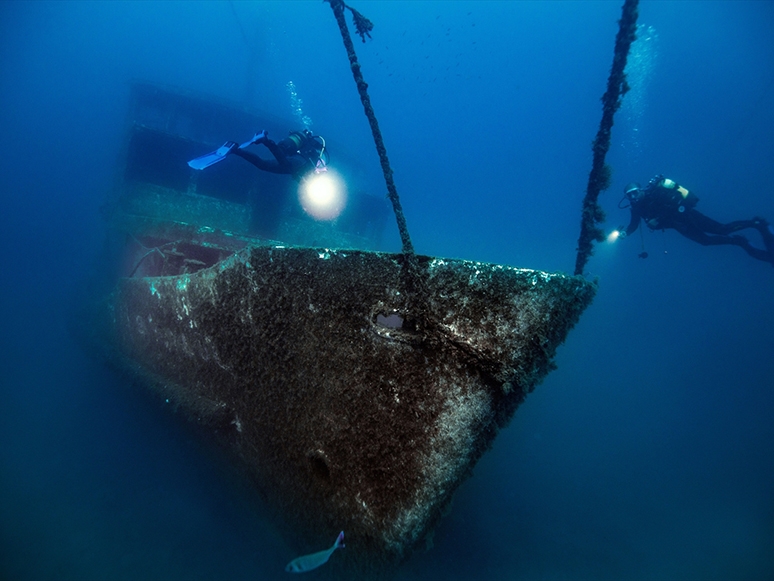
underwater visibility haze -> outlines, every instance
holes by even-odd
[[[361,169],[356,179],[373,195],[385,195],[379,163],[329,4],[314,2],[5,2],[0,5],[0,128],[0,234],[4,251],[0,335],[0,577],[10,579],[280,579],[298,553],[271,523],[258,491],[197,431],[130,380],[88,355],[69,330],[79,301],[108,291],[92,281],[109,278],[100,257],[105,243],[105,198],[113,187],[124,136],[131,82],[144,81],[207,94],[283,117],[324,136]],[[527,399],[455,495],[450,512],[440,522],[428,551],[415,553],[396,574],[399,580],[539,579],[772,579],[774,569],[774,268],[731,246],[703,247],[672,232],[644,228],[625,239],[597,245],[584,276],[599,283],[597,297],[557,352],[557,366]],[[620,2],[353,2],[375,24],[371,39],[355,45],[391,163],[416,252],[569,274],[575,262],[581,206],[621,9]],[[628,211],[618,206],[625,184],[664,173],[700,196],[699,210],[723,222],[762,216],[774,222],[774,3],[753,1],[663,2],[643,0],[627,69],[628,91],[616,116],[607,161],[612,169],[611,187],[600,196],[607,232],[629,221]],[[399,252],[399,233],[390,220],[379,249]],[[222,135],[222,140],[247,141],[260,127],[245,127],[242,135]]]

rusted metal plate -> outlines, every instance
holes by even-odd
[[[419,304],[402,292],[403,255],[370,252],[254,245],[207,269],[182,276],[122,279],[110,297],[101,304],[92,329],[109,355],[229,447],[252,476],[284,529],[302,552],[326,546],[344,529],[347,547],[326,565],[325,575],[340,576],[384,572],[405,558],[432,530],[454,492],[524,398],[551,368],[555,351],[595,294],[595,286],[579,277],[466,261],[419,257],[424,296]]]

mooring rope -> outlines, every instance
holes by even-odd
[[[611,169],[604,161],[610,145],[614,114],[620,108],[623,95],[629,90],[625,74],[625,69],[631,44],[636,38],[636,24],[638,16],[638,0],[625,0],[615,42],[614,57],[605,93],[602,98],[603,106],[603,114],[596,137],[593,143],[593,160],[582,208],[581,226],[574,274],[581,275],[593,251],[593,243],[604,241],[604,232],[596,226],[604,220],[604,212],[598,203],[598,198],[601,191],[609,188],[611,177]]]
[[[373,27],[372,23],[360,13],[347,5],[341,0],[325,0],[330,4],[339,27],[362,104],[370,125],[387,188],[388,198],[392,204],[396,219],[402,243],[403,252],[408,259],[415,253],[412,245],[396,187],[393,178],[393,172],[390,166],[385,145],[382,136],[367,90],[368,86],[364,80],[351,37],[346,24],[344,11],[345,7],[351,11],[357,32],[365,42],[366,35],[370,38],[370,31]]]
[[[428,303],[427,277],[428,271],[422,268],[413,248],[388,159],[386,149],[367,90],[368,86],[362,75],[353,44],[344,16],[344,9],[349,9],[352,14],[355,27],[363,42],[373,28],[371,21],[341,0],[323,0],[330,4],[339,27],[353,74],[365,113],[369,121],[387,187],[388,197],[393,207],[402,243],[403,263],[400,276],[402,297],[405,302],[401,310],[404,317],[403,329],[414,333],[425,342],[443,341],[448,335],[432,317]]]

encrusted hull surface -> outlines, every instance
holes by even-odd
[[[328,547],[341,529],[345,531],[347,549],[336,554],[320,573],[334,578],[384,575],[428,537],[454,492],[527,394],[550,371],[555,350],[592,299],[596,288],[582,278],[466,261],[418,257],[424,279],[420,304],[405,293],[403,255],[359,251],[253,246],[208,269],[182,276],[121,279],[114,292],[100,305],[90,330],[112,360],[118,362],[229,447],[254,479],[280,523],[301,552]]]

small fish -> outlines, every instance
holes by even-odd
[[[301,573],[313,570],[327,562],[335,550],[345,546],[343,542],[344,538],[343,530],[338,536],[332,547],[328,549],[307,555],[301,556],[292,560],[286,567],[284,571],[294,573]]]

